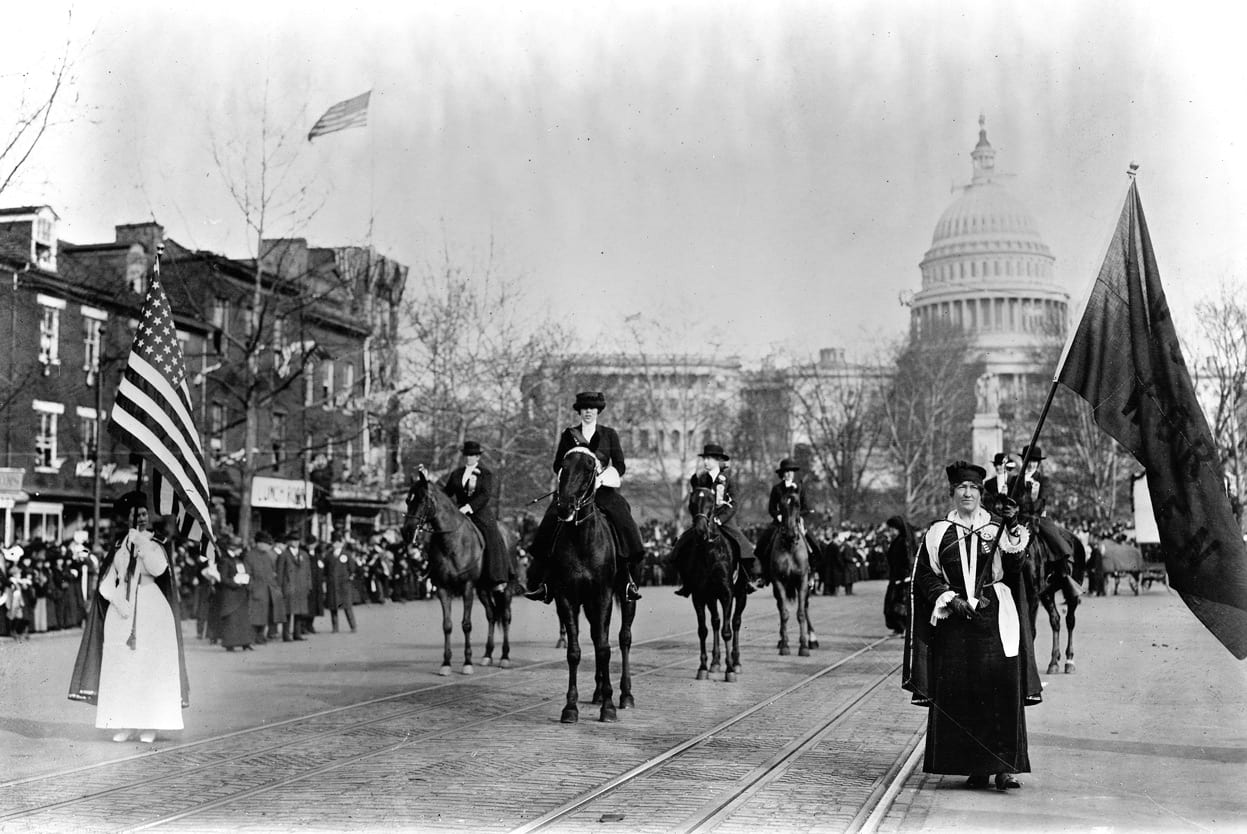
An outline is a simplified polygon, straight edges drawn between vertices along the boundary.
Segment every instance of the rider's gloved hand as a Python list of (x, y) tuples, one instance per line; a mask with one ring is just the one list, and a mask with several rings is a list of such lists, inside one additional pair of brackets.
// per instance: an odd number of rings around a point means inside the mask
[(1001, 496), (998, 501), (998, 509), (1007, 529), (1012, 533), (1016, 530), (1019, 523), (1019, 506), (1018, 502), (1007, 496)]

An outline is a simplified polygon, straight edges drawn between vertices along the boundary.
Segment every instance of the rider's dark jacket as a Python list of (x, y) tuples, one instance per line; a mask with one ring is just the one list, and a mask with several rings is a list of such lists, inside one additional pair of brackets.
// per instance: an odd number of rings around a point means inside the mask
[(789, 491), (797, 491), (800, 505), (800, 510), (803, 516), (809, 512), (804, 485), (799, 481), (789, 484), (781, 481), (772, 486), (768, 503), (768, 512), (773, 521), (777, 524), (782, 523), (782, 503), (785, 493)]
[[(612, 466), (622, 476), (626, 470), (624, 454), (616, 431), (610, 427), (597, 424), (592, 438), (585, 438), (581, 426), (569, 426), (560, 435), (552, 467), (555, 474), (560, 471), (564, 457), (571, 448), (578, 446), (586, 448), (595, 453), (603, 467)], [(633, 562), (642, 561), (645, 555), (644, 545), (627, 501), (616, 488), (602, 485), (597, 488), (595, 499), (596, 504), (612, 523), (621, 538), (627, 560)], [(543, 519), (533, 547), (547, 547), (552, 540), (554, 518), (553, 503)]]

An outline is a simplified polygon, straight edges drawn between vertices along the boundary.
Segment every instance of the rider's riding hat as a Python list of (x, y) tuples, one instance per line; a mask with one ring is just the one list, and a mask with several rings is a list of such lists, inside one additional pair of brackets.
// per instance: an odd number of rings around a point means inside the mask
[(700, 456), (704, 458), (709, 457), (717, 458), (723, 461), (729, 461), (730, 457), (725, 452), (722, 446), (714, 443), (706, 443)]
[(579, 392), (576, 396), (573, 406), (573, 410), (579, 411), (587, 408), (593, 408), (601, 411), (605, 409), (606, 405), (606, 401), (603, 393), (599, 392)]
[(118, 497), (114, 502), (114, 513), (119, 516), (123, 516), (128, 517), (131, 511), (137, 509), (148, 509), (148, 499), (146, 494), (139, 490), (132, 490)]
[(1021, 454), (1023, 460), (1030, 461), (1041, 461), (1046, 459), (1042, 452), (1041, 448), (1037, 445), (1032, 446), (1028, 445), (1023, 447)]
[(482, 454), (481, 444), (475, 441), (465, 441), (462, 446), (461, 450), (461, 454), (465, 456), (478, 456)]
[(793, 458), (783, 458), (776, 470), (776, 474), (781, 475), (786, 471), (801, 471), (802, 467)]
[(984, 468), (968, 462), (959, 460), (949, 464), (946, 468), (946, 473), (950, 486), (955, 486), (968, 482), (973, 483), (981, 488), (986, 477), (986, 472)]

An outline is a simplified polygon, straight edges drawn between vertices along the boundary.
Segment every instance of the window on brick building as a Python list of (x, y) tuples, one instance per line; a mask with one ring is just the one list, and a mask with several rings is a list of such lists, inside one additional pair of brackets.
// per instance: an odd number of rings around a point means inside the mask
[(79, 449), (80, 459), (85, 461), (94, 460), (96, 450), (98, 442), (98, 429), (97, 412), (94, 408), (78, 407), (77, 412), (79, 423)]
[(33, 404), (37, 419), (36, 433), (34, 441), (35, 463), (36, 469), (48, 469), (58, 466), (57, 453), (57, 441), (58, 419), (63, 412), (63, 406), (57, 403), (50, 403), (36, 400)]
[(84, 341), (84, 355), (83, 370), (86, 374), (86, 383), (89, 387), (94, 384), (99, 371), (103, 323), (100, 319), (83, 317)]
[(213, 402), (209, 410), (209, 448), (218, 455), (224, 452), (225, 414), (225, 409), (222, 404)]
[(285, 451), (287, 438), (288, 419), (286, 413), (274, 412), (272, 416), (271, 438), (274, 468), (280, 467), (285, 461), (286, 457)]
[(60, 365), (59, 350), (60, 312), (64, 305), (64, 301), (58, 304), (50, 303), (56, 300), (39, 297), (39, 348), (38, 361), (45, 366)]
[(324, 408), (331, 409), (334, 404), (334, 361), (327, 359), (323, 361), (321, 395)]

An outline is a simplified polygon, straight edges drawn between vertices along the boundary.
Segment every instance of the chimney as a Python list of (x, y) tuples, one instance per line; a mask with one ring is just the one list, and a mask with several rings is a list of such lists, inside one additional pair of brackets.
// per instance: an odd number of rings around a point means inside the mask
[(119, 225), (115, 226), (116, 243), (138, 244), (142, 246), (146, 254), (150, 256), (154, 256), (157, 246), (164, 243), (164, 230), (160, 224), (153, 222), (140, 223)]
[(284, 279), (298, 279), (307, 275), (309, 267), (309, 256), (306, 238), (263, 239), (261, 247), (261, 267), (266, 272)]

